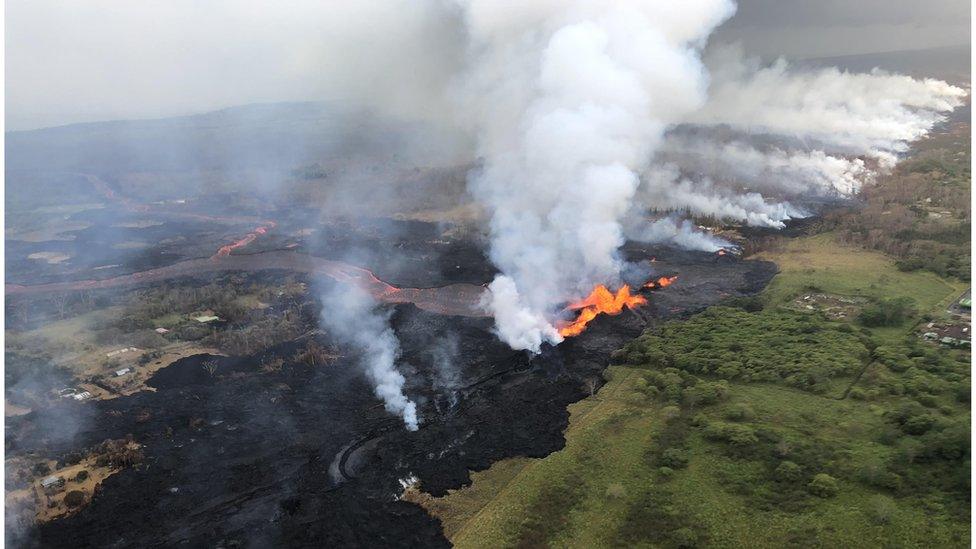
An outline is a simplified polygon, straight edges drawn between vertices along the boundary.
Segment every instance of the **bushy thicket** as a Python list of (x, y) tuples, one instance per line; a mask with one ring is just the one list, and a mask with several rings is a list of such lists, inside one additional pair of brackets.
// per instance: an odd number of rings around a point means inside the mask
[(751, 382), (784, 382), (791, 386), (819, 393), (828, 390), (828, 381), (833, 378), (853, 375), (863, 367), (870, 354), (862, 336), (851, 331), (847, 325), (829, 322), (817, 315), (785, 311), (763, 311), (752, 313), (738, 308), (714, 307), (686, 321), (669, 323), (657, 330), (640, 336), (614, 357), (618, 362), (653, 368), (670, 368), (693, 374), (713, 375), (724, 379)]
[(865, 326), (872, 327), (884, 327), (899, 326), (912, 317), (917, 313), (914, 300), (906, 297), (885, 298), (874, 301), (863, 308), (858, 318), (859, 322)]

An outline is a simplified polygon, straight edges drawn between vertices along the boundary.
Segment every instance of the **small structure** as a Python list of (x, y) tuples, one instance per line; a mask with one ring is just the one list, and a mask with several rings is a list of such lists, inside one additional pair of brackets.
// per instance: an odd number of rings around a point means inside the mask
[(127, 352), (131, 352), (138, 351), (138, 349), (134, 347), (128, 347), (121, 349), (117, 350), (106, 353), (106, 357), (111, 358)]
[(81, 401), (86, 400), (92, 397), (91, 393), (87, 391), (83, 391), (72, 395), (70, 396), (76, 400)]
[(46, 491), (56, 490), (62, 488), (65, 484), (65, 480), (63, 477), (56, 475), (52, 475), (42, 480), (41, 483), (42, 488)]
[(126, 367), (128, 368), (123, 368), (115, 371), (115, 373), (116, 377), (120, 377), (127, 374), (131, 372), (131, 368)]
[(194, 320), (201, 323), (207, 323), (219, 320), (219, 316), (209, 315), (200, 315), (202, 316), (193, 317), (193, 321)]
[(970, 347), (970, 341), (968, 340), (955, 338), (947, 336), (940, 339), (940, 343), (944, 345), (955, 347)]
[(169, 332), (171, 330), (161, 327), (155, 329), (155, 332), (159, 334), (165, 334)]

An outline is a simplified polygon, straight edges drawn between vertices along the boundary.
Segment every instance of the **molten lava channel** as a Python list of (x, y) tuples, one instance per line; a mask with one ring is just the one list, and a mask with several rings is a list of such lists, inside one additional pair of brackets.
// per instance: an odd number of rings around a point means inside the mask
[[(579, 311), (577, 317), (571, 321), (564, 321), (557, 323), (557, 329), (562, 337), (571, 337), (579, 335), (585, 330), (587, 325), (600, 314), (616, 315), (621, 313), (625, 308), (633, 309), (648, 303), (647, 298), (637, 294), (632, 294), (630, 285), (624, 285), (614, 293), (602, 284), (595, 287), (593, 291), (585, 298), (579, 301), (572, 303), (566, 307), (566, 311)], [(662, 276), (644, 284), (643, 288), (650, 289), (657, 289), (667, 287), (676, 281), (678, 276)]]
[(228, 256), (236, 249), (244, 247), (256, 240), (258, 236), (266, 234), (268, 230), (276, 227), (275, 221), (267, 221), (242, 238), (230, 244), (220, 247), (211, 259), (216, 259)]
[(625, 307), (633, 308), (647, 303), (647, 299), (642, 296), (632, 294), (629, 285), (623, 285), (616, 293), (612, 292), (604, 285), (598, 285), (587, 297), (582, 300), (572, 303), (566, 308), (570, 310), (578, 310), (579, 314), (575, 320), (561, 323), (557, 325), (558, 332), (564, 337), (570, 337), (578, 335), (584, 331), (588, 323), (601, 314), (615, 315), (621, 313)]
[(644, 285), (645, 288), (653, 289), (662, 288), (666, 287), (672, 284), (677, 278), (677, 276), (662, 276), (655, 280), (651, 280)]

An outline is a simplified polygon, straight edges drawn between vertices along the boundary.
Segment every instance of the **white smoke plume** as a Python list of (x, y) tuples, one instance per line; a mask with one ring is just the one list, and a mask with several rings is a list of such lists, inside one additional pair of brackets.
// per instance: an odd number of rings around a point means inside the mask
[(712, 252), (731, 247), (732, 243), (697, 229), (693, 222), (687, 219), (682, 220), (670, 215), (652, 222), (644, 219), (632, 220), (625, 224), (625, 233), (628, 239), (638, 242), (666, 244), (685, 249)]
[(712, 79), (708, 103), (686, 121), (699, 124), (721, 124), (755, 133), (777, 134), (807, 139), (838, 151), (869, 155), (890, 160), (907, 149), (909, 143), (922, 137), (943, 118), (942, 114), (961, 105), (966, 95), (965, 90), (934, 79), (918, 79), (877, 70), (867, 73), (847, 73), (834, 68), (792, 72), (787, 62), (781, 59), (769, 66), (761, 66), (757, 60), (745, 59), (736, 48), (719, 49), (708, 62)]
[[(625, 239), (622, 221), (636, 205), (650, 211), (683, 213), (778, 229), (791, 219), (811, 215), (801, 206), (804, 195), (849, 195), (872, 178), (876, 169), (890, 167), (910, 142), (923, 136), (965, 97), (966, 91), (943, 82), (882, 73), (854, 74), (832, 69), (794, 71), (782, 60), (768, 66), (744, 58), (733, 49), (715, 49), (706, 64), (700, 57), (711, 32), (736, 11), (733, 0), (622, 0), (608, 3), (596, 0), (432, 0), (424, 4), (421, 28), (430, 33), (443, 26), (444, 44), (417, 61), (433, 86), (428, 102), (415, 114), (449, 122), (473, 139), (479, 169), (469, 175), (469, 191), (490, 216), (491, 259), (502, 273), (490, 284), (485, 306), (495, 317), (497, 334), (513, 348), (539, 352), (543, 345), (562, 341), (552, 322), (564, 303), (587, 294), (595, 284), (617, 285), (622, 265), (617, 251)], [(663, 221), (656, 225), (654, 239), (667, 228), (675, 231), (669, 242), (704, 247), (691, 226)], [(399, 83), (378, 81), (382, 72), (372, 73), (366, 89), (396, 90)], [(708, 134), (735, 133), (734, 142)], [(399, 112), (415, 112), (409, 100)], [(681, 128), (696, 128), (690, 139)]]
[(468, 106), (478, 138), (478, 152), (485, 166), (471, 181), (472, 192), (491, 212), (492, 259), (504, 274), (493, 281), (488, 309), (494, 314), (499, 335), (514, 348), (538, 352), (542, 344), (562, 341), (550, 322), (553, 314), (565, 300), (585, 295), (596, 282), (615, 283), (621, 266), (617, 250), (624, 240), (621, 223), (639, 186), (638, 173), (658, 147), (666, 129), (705, 104), (707, 82), (698, 51), (713, 28), (734, 13), (730, 0), (694, 0), (677, 4), (661, 1), (629, 1), (613, 3), (582, 1), (507, 2), (502, 10), (496, 1), (472, 1), (463, 4), (471, 43), (471, 68), (460, 91), (461, 103)]
[(780, 147), (760, 148), (743, 141), (716, 141), (700, 135), (688, 136), (678, 134), (668, 136), (656, 161), (675, 163), (684, 171), (749, 188), (773, 191), (795, 196), (807, 194), (822, 196), (850, 196), (858, 192), (863, 184), (872, 181), (875, 174), (868, 168), (863, 159), (828, 154), (821, 150), (786, 150)]
[(413, 431), (417, 430), (419, 421), (415, 403), (408, 399), (403, 392), (405, 379), (395, 366), (400, 354), (399, 342), (390, 325), (389, 314), (376, 310), (376, 303), (370, 295), (351, 285), (335, 285), (323, 298), (322, 325), (340, 342), (357, 350), (364, 370), (373, 385), (376, 396), (382, 400), (387, 411), (401, 416), (407, 429)]
[(810, 213), (787, 202), (776, 203), (767, 201), (761, 194), (754, 192), (734, 192), (728, 189), (715, 186), (710, 179), (705, 178), (699, 181), (694, 181), (681, 177), (677, 166), (669, 164), (654, 166), (645, 173), (644, 184), (641, 194), (644, 202), (652, 204), (657, 211), (676, 211), (698, 216), (743, 223), (750, 226), (777, 228), (783, 228), (787, 220), (809, 217)]

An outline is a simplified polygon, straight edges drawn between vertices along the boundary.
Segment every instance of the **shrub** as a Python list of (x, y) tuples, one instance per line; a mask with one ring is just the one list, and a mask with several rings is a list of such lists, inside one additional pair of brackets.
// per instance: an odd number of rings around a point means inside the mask
[(680, 417), (681, 413), (680, 409), (676, 406), (666, 406), (661, 409), (661, 414), (666, 422), (670, 422)]
[(84, 503), (85, 496), (84, 492), (78, 490), (68, 491), (65, 496), (64, 501), (65, 505), (71, 508), (78, 507)]
[(678, 548), (688, 548), (697, 547), (699, 540), (699, 538), (696, 532), (689, 528), (686, 527), (677, 529), (671, 532), (669, 536)]
[(835, 496), (838, 493), (839, 489), (836, 479), (829, 475), (824, 473), (820, 473), (815, 475), (812, 481), (807, 485), (808, 491), (812, 494), (822, 498), (827, 498)]
[(712, 423), (707, 426), (704, 431), (706, 438), (723, 441), (738, 446), (744, 446), (753, 444), (758, 442), (758, 438), (753, 428), (747, 425), (728, 423)]
[(907, 319), (915, 315), (917, 311), (914, 306), (915, 300), (905, 297), (882, 299), (866, 306), (862, 310), (858, 318), (862, 325), (871, 327), (900, 326)]
[(622, 484), (618, 483), (612, 483), (607, 487), (606, 492), (606, 497), (613, 499), (621, 499), (626, 496), (626, 492), (625, 488)]
[(728, 383), (723, 380), (718, 382), (699, 382), (693, 386), (685, 389), (682, 394), (682, 401), (692, 406), (700, 404), (705, 405), (715, 403), (722, 399), (727, 395), (729, 388)]
[(791, 461), (785, 460), (778, 465), (774, 472), (774, 477), (781, 482), (795, 482), (800, 480), (803, 474), (801, 466)]
[(897, 506), (891, 498), (881, 495), (873, 497), (869, 505), (870, 505), (868, 513), (873, 522), (880, 525), (889, 524), (897, 512)]
[(742, 404), (731, 406), (725, 410), (723, 416), (730, 421), (741, 421), (751, 419), (754, 415), (753, 411), (749, 406)]
[(89, 474), (87, 470), (81, 470), (76, 475), (74, 480), (77, 482), (83, 482), (89, 478)]
[(911, 435), (921, 435), (929, 431), (935, 422), (935, 417), (928, 414), (919, 415), (913, 416), (907, 419), (902, 426), (904, 432)]
[(686, 452), (677, 448), (669, 448), (663, 452), (660, 459), (660, 463), (665, 466), (674, 469), (681, 469), (687, 466), (689, 459)]

